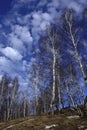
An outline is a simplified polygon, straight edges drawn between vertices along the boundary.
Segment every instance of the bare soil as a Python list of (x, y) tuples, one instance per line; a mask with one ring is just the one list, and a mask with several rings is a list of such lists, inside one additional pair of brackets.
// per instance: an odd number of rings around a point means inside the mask
[(65, 112), (65, 110), (63, 111), (59, 114), (60, 113), (55, 113), (57, 114), (53, 117), (49, 116), (51, 115), (48, 115), (44, 114), (46, 115), (36, 116), (32, 116), (24, 118), (17, 119), (12, 121), (2, 122), (0, 124), (0, 130), (87, 130), (87, 118), (81, 118), (77, 116), (76, 117), (78, 118), (75, 118), (76, 113), (75, 112), (74, 114), (72, 109), (71, 112), (69, 110)]

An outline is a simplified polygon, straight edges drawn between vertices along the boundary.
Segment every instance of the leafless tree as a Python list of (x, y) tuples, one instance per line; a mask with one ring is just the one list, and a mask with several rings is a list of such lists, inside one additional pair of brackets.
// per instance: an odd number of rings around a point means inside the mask
[[(42, 54), (44, 55), (46, 60), (49, 62), (47, 64), (48, 68), (46, 69), (50, 70), (51, 74), (50, 72), (51, 75), (50, 76), (52, 80), (52, 86), (51, 84), (52, 88), (52, 92), (51, 97), (52, 95), (50, 106), (50, 108), (52, 116), (54, 115), (54, 111), (55, 97), (56, 83), (56, 65), (59, 53), (58, 52), (58, 47), (60, 43), (58, 41), (58, 34), (57, 30), (54, 25), (50, 26), (46, 26), (45, 34), (42, 39), (41, 43), (43, 47), (43, 49), (45, 53)], [(60, 75), (58, 71), (58, 75), (59, 74), (57, 78), (58, 80), (58, 93), (59, 101), (58, 101), (60, 105), (61, 100), (60, 102), (61, 99), (60, 98)], [(49, 63), (49, 67), (48, 65)]]
[(18, 89), (19, 86), (18, 79), (16, 76), (13, 81), (13, 85), (11, 93), (11, 98), (10, 103), (8, 109), (7, 120), (9, 120), (12, 113), (11, 112), (12, 106), (14, 102), (16, 93)]
[(83, 67), (82, 60), (81, 62), (80, 56), (78, 52), (78, 44), (80, 41), (80, 37), (79, 33), (80, 29), (79, 27), (76, 27), (75, 22), (76, 22), (75, 19), (76, 21), (75, 16), (75, 11), (72, 9), (66, 9), (63, 13), (62, 17), (63, 23), (63, 25), (65, 29), (66, 36), (68, 39), (67, 43), (68, 42), (69, 45), (69, 40), (73, 48), (74, 52), (74, 56), (76, 59), (82, 73), (83, 77), (85, 81), (86, 84), (87, 82), (87, 77)]

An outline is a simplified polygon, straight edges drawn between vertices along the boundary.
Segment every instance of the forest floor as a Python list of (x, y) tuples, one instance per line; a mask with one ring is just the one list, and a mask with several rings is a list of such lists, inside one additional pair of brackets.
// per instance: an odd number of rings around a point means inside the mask
[(56, 113), (54, 117), (52, 117), (49, 115), (34, 116), (26, 117), (27, 118), (22, 118), (10, 121), (2, 122), (0, 124), (0, 130), (87, 130), (87, 118), (80, 118), (75, 112), (74, 114), (69, 111), (65, 112), (67, 113), (63, 112), (65, 113), (62, 112), (62, 114), (58, 114)]

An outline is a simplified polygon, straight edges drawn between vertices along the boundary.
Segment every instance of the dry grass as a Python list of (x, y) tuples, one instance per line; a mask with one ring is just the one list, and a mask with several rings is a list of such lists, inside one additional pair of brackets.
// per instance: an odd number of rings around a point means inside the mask
[[(33, 116), (25, 118), (21, 118), (16, 120), (10, 121), (0, 124), (0, 130), (3, 130), (3, 128), (7, 128), (6, 127), (11, 125), (13, 124), (17, 124), (21, 122), (24, 122), (20, 124), (13, 127), (14, 128), (10, 128), (7, 130), (45, 130), (45, 126), (49, 126), (55, 124), (56, 126), (56, 127), (48, 129), (46, 130), (79, 130), (80, 127), (83, 126), (85, 127), (80, 129), (81, 130), (85, 130), (87, 127), (87, 120), (86, 118), (82, 119), (67, 119), (65, 115), (64, 114), (60, 114), (58, 115), (57, 115), (52, 118), (51, 117), (50, 115), (46, 116), (45, 115), (41, 116)], [(29, 119), (33, 119), (34, 120), (29, 120)]]
[(14, 124), (17, 124), (29, 119), (31, 119), (31, 117), (27, 117), (25, 118), (21, 118), (14, 120), (3, 122), (0, 123), (0, 130), (3, 130), (4, 128)]

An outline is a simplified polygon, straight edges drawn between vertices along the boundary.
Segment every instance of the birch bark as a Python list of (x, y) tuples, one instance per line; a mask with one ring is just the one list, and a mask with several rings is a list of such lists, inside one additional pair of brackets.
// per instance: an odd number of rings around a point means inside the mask
[(55, 37), (54, 39), (55, 35), (53, 32), (53, 36), (51, 36), (50, 31), (51, 31), (50, 28), (47, 30), (48, 34), (52, 47), (52, 54), (53, 58), (52, 67), (52, 77), (53, 81), (52, 88), (52, 97), (50, 105), (51, 113), (53, 117), (54, 114), (54, 109), (55, 95), (56, 81), (56, 56), (55, 43)]
[(72, 12), (70, 15), (70, 17), (69, 15), (68, 17), (68, 12), (66, 11), (65, 15), (65, 19), (69, 29), (68, 32), (69, 30), (68, 34), (69, 32), (69, 37), (71, 41), (74, 48), (75, 53), (75, 57), (77, 61), (81, 71), (84, 79), (86, 84), (87, 82), (87, 77), (84, 71), (82, 63), (77, 49), (78, 40), (75, 39), (75, 34), (73, 34), (72, 27), (73, 29), (73, 24), (72, 23), (69, 19), (69, 17), (72, 19), (73, 20)]

